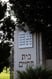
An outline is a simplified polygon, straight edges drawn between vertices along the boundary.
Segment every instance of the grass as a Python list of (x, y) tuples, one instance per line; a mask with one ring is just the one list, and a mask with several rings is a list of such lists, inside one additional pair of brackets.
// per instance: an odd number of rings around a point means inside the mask
[(10, 72), (8, 68), (6, 73), (6, 69), (4, 68), (3, 72), (0, 73), (0, 79), (10, 79)]

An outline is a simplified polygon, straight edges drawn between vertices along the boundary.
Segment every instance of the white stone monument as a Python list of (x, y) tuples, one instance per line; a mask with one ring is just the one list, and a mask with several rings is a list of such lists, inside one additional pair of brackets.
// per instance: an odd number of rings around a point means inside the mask
[(32, 66), (33, 67), (39, 66), (42, 65), (42, 37), (40, 32), (39, 34), (37, 33), (31, 34), (29, 31), (25, 32), (20, 30), (17, 28), (14, 33), (14, 79), (18, 78), (17, 77), (17, 72), (18, 70), (22, 71), (26, 69), (26, 67)]

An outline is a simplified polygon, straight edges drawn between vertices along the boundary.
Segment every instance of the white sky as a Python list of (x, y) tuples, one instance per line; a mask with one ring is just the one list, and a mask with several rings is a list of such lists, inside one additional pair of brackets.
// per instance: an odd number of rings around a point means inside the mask
[[(12, 14), (15, 14), (12, 12), (11, 11), (11, 19), (16, 22), (16, 20), (17, 20), (15, 16), (13, 15)], [(12, 6), (12, 4), (7, 3), (8, 9), (9, 10), (10, 10), (10, 6)], [(4, 3), (4, 2), (8, 2), (10, 0), (0, 0), (1, 1)], [(7, 11), (6, 15), (9, 16), (9, 13)]]
[(0, 0), (0, 1), (4, 2), (8, 2), (10, 0)]

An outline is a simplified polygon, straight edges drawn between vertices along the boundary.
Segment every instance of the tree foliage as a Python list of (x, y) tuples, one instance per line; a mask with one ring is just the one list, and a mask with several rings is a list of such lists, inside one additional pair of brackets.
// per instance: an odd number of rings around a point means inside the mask
[[(9, 42), (5, 42), (5, 41), (10, 39), (11, 37), (10, 36), (11, 32), (9, 28), (10, 28), (9, 26), (10, 24), (12, 28), (13, 27), (12, 23), (13, 24), (10, 20), (9, 17), (5, 18), (4, 19), (5, 15), (5, 14), (7, 10), (7, 4), (5, 2), (3, 5), (1, 1), (0, 3), (0, 31), (3, 31), (3, 34), (0, 33), (0, 42), (1, 40), (0, 45), (0, 72), (2, 72), (2, 71), (5, 66), (8, 67), (9, 67), (9, 62), (8, 58), (10, 55), (10, 48), (11, 50), (10, 43)], [(1, 26), (2, 23), (2, 28)], [(9, 33), (10, 31), (10, 35)], [(11, 29), (11, 30), (12, 30), (13, 29)]]
[(9, 62), (8, 58), (10, 55), (10, 48), (11, 50), (10, 45), (11, 44), (2, 42), (0, 44), (0, 73), (6, 65), (7, 68), (9, 66)]
[(12, 38), (13, 39), (14, 34), (13, 36), (15, 28), (15, 24), (11, 19), (9, 16), (8, 18), (4, 19), (3, 26), (2, 24), (1, 30), (3, 31), (5, 40), (8, 40), (6, 39), (10, 40)]
[[(51, 1), (45, 0), (27, 0), (29, 1), (23, 0), (10, 0), (8, 1), (14, 5), (11, 7), (11, 10), (14, 10), (16, 18), (18, 19), (17, 22), (17, 24), (16, 25), (23, 30), (24, 30), (25, 24), (27, 24), (30, 31), (33, 32), (41, 32), (52, 31), (52, 8)], [(10, 19), (11, 16), (5, 19), (4, 20), (3, 24), (2, 29), (6, 34), (7, 31), (7, 33), (6, 37), (10, 39), (13, 35), (14, 34), (12, 34), (15, 29), (15, 23), (11, 21), (11, 17)]]
[(24, 71), (17, 71), (18, 73), (17, 72), (18, 76), (16, 76), (20, 79), (52, 79), (52, 70), (49, 70), (41, 67), (33, 68), (30, 67), (28, 68)]
[[(0, 2), (0, 31), (3, 31), (5, 40), (10, 40), (12, 38), (13, 40), (13, 35), (15, 28), (15, 23), (11, 18), (12, 14), (11, 16), (11, 9), (8, 10), (7, 2), (6, 4), (5, 2), (2, 6), (2, 2)], [(10, 5), (9, 8), (11, 8)], [(6, 13), (8, 13), (8, 17), (7, 14)], [(2, 24), (2, 25), (1, 26), (1, 24)]]
[(52, 2), (49, 0), (10, 0), (10, 2), (14, 4), (13, 8), (16, 14), (17, 18), (21, 19), (20, 20), (20, 22), (25, 22), (28, 26), (30, 31), (35, 32), (35, 31), (39, 32), (42, 31), (40, 32), (48, 30), (47, 28), (50, 27), (52, 28)]
[(5, 3), (2, 7), (1, 1), (0, 3), (0, 21), (4, 16), (6, 11), (7, 5)]

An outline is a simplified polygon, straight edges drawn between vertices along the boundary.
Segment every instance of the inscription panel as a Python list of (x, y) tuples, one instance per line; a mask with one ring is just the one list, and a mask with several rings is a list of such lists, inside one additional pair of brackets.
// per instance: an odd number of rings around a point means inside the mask
[(20, 33), (19, 31), (18, 40), (18, 46), (19, 48), (23, 48), (32, 47), (32, 34), (28, 32), (25, 32), (21, 31)]
[(29, 66), (34, 66), (34, 62), (31, 57), (31, 54), (22, 54), (21, 56), (21, 60), (19, 62), (19, 67), (24, 67), (24, 65)]

